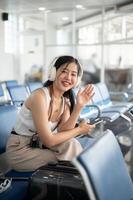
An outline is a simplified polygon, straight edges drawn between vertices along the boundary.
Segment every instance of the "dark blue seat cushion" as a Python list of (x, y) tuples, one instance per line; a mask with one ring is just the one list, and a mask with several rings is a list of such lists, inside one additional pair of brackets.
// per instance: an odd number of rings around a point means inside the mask
[[(0, 199), (5, 200), (15, 200), (13, 199), (25, 200), (27, 199), (28, 200), (28, 190), (29, 178), (32, 174), (34, 172), (18, 172), (14, 170), (12, 170), (5, 174), (5, 178), (12, 177), (12, 180), (11, 187), (6, 190), (6, 191), (1, 194), (0, 195)], [(4, 181), (1, 178), (0, 182)]]
[(7, 190), (0, 194), (0, 199), (3, 200), (15, 200), (13, 199), (25, 200), (27, 199), (28, 200), (27, 196), (28, 194), (28, 181), (13, 180), (10, 187)]
[(16, 116), (18, 111), (16, 107), (12, 105), (2, 105), (4, 106), (0, 106), (0, 154), (5, 152), (6, 148), (6, 144), (9, 136), (10, 136), (10, 133), (16, 120)]

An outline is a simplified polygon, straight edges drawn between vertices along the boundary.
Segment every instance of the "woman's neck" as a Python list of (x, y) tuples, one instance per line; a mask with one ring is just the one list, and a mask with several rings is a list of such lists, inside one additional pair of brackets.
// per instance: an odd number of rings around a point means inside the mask
[(52, 97), (55, 99), (61, 99), (63, 95), (63, 92), (61, 91), (53, 84), (50, 88)]
[(56, 120), (58, 118), (63, 104), (63, 100), (62, 96), (63, 98), (63, 93), (58, 90), (59, 89), (55, 87), (57, 86), (51, 85), (49, 88), (51, 98), (49, 110), (49, 120), (53, 121), (52, 120), (53, 118), (52, 118), (54, 114), (54, 118), (56, 116)]

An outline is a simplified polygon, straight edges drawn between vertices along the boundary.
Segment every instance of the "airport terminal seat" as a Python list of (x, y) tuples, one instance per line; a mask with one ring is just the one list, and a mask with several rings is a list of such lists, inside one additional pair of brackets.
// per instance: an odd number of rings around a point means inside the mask
[[(9, 171), (5, 172), (4, 173), (4, 168), (3, 170), (3, 174), (1, 171), (0, 182), (8, 178), (12, 178), (12, 180), (11, 187), (6, 191), (0, 194), (0, 199), (5, 200), (10, 200), (17, 199), (19, 194), (19, 199), (25, 199), (27, 193), (28, 183), (28, 178), (31, 176), (32, 172), (18, 172), (14, 170), (9, 169)], [(13, 126), (15, 122), (17, 113), (18, 111), (17, 107), (13, 105), (2, 105), (4, 106), (0, 106), (0, 156), (4, 154), (5, 158), (6, 156), (6, 144), (9, 136), (11, 132)], [(3, 163), (5, 161), (4, 159)]]
[(0, 83), (0, 97), (4, 96), (3, 88), (2, 87)]
[[(108, 109), (120, 112), (122, 114), (129, 111), (129, 110), (133, 108), (133, 104), (129, 102), (118, 102), (120, 101), (116, 102), (117, 101), (113, 102), (112, 99), (111, 101), (110, 94), (107, 87), (105, 83), (99, 82), (101, 83), (97, 83), (96, 86), (98, 88), (103, 100), (101, 101), (103, 101), (104, 111), (108, 110)], [(113, 93), (116, 95), (120, 95), (121, 92), (115, 92), (117, 93)]]
[[(110, 129), (117, 137), (122, 150), (124, 156), (130, 149), (131, 147), (131, 142), (128, 143), (130, 144), (121, 144), (120, 140), (119, 142), (119, 137), (127, 137), (128, 141), (129, 139), (128, 132), (131, 128), (131, 123), (132, 125), (131, 118), (128, 116), (126, 116), (125, 112), (129, 110), (129, 107), (125, 105), (123, 105), (120, 101), (118, 105), (112, 103), (110, 98), (105, 84), (101, 83), (96, 83), (98, 84), (93, 84), (94, 91), (95, 93), (93, 97), (92, 98), (92, 102), (91, 104), (96, 106), (99, 107), (100, 113), (100, 117), (103, 121), (102, 125), (100, 128), (102, 134), (103, 130)], [(90, 119), (93, 114), (93, 110), (91, 110), (91, 113), (89, 109), (88, 109), (90, 104), (87, 105), (85, 106), (80, 114), (80, 117), (83, 118), (88, 118)], [(101, 90), (100, 91), (98, 87), (100, 87)], [(133, 104), (130, 103), (131, 107)]]
[(6, 148), (6, 143), (12, 129), (13, 125), (15, 122), (17, 113), (17, 109), (16, 106), (12, 105), (2, 105), (4, 106), (0, 106), (0, 154), (5, 152)]
[(127, 107), (126, 106), (122, 106), (121, 104), (116, 105), (118, 106), (113, 105), (108, 92), (107, 88), (105, 84), (100, 82), (100, 83), (95, 84), (94, 87), (95, 94), (93, 98), (93, 100), (94, 104), (98, 104), (100, 107), (103, 113), (104, 112), (112, 112), (110, 111), (121, 113), (119, 114), (124, 113), (127, 111)]
[(16, 80), (7, 80), (6, 82), (5, 80), (6, 87), (9, 87), (18, 85), (18, 81)]
[[(120, 103), (116, 105), (112, 105), (111, 99), (109, 97), (108, 92), (105, 85), (105, 88), (103, 83), (96, 83), (98, 84), (93, 84), (94, 91), (95, 93), (93, 97), (92, 98), (92, 102), (90, 102), (85, 106), (80, 115), (81, 118), (91, 118), (96, 112), (96, 108), (90, 108), (90, 105), (95, 105), (93, 106), (99, 107), (101, 114), (101, 116), (100, 116), (105, 122), (107, 121), (112, 122), (119, 118), (120, 117), (124, 118), (129, 124), (130, 127), (131, 119), (124, 115), (124, 113), (129, 110), (129, 108), (128, 106), (124, 104), (124, 105)], [(75, 96), (77, 93), (77, 89), (76, 89), (73, 90)], [(131, 106), (132, 108), (133, 104), (130, 103), (130, 108)]]
[[(102, 113), (107, 113), (107, 114), (111, 111), (120, 113), (119, 114), (119, 119), (118, 118), (115, 120), (115, 122), (119, 120), (120, 118), (120, 122), (119, 125), (122, 124), (120, 125), (124, 124), (126, 126), (120, 126), (118, 130), (119, 131), (117, 131), (115, 127), (109, 125), (111, 124), (106, 124), (109, 129), (113, 130), (113, 132), (122, 132), (120, 133), (128, 131), (130, 128), (131, 130), (132, 120), (132, 115), (131, 111), (133, 110), (133, 103), (129, 102), (120, 101), (115, 102), (111, 100), (110, 95), (110, 94), (107, 87), (105, 83), (100, 83), (102, 82), (95, 84), (96, 89), (97, 87), (97, 91), (98, 93), (98, 89), (101, 95), (103, 108), (102, 109)], [(115, 94), (119, 95), (119, 92)], [(115, 125), (115, 123), (113, 124)]]
[(43, 83), (41, 82), (28, 82), (27, 85), (30, 92), (30, 93), (39, 88), (42, 88), (43, 87)]
[(2, 83), (0, 81), (0, 106), (3, 105), (7, 104), (11, 104), (11, 101), (7, 99), (7, 97), (5, 95), (4, 88), (3, 90)]
[(11, 186), (5, 191), (1, 193), (0, 194), (0, 199), (3, 200), (12, 200), (16, 199), (23, 200), (28, 200), (27, 196), (28, 188), (28, 182), (27, 182), (23, 180), (19, 181), (21, 180), (15, 180), (13, 179), (11, 183)]
[(4, 100), (4, 93), (1, 83), (0, 85), (0, 105), (3, 104)]
[(21, 106), (29, 95), (28, 90), (27, 90), (25, 85), (17, 85), (15, 86), (7, 87), (11, 100), (13, 104), (19, 107)]
[(116, 120), (116, 119), (120, 117), (120, 111), (119, 111), (116, 109), (109, 109), (105, 108), (105, 106), (103, 102), (103, 99), (100, 92), (99, 91), (98, 87), (96, 86), (99, 84), (93, 84), (94, 91), (95, 93), (93, 97), (92, 96), (92, 101), (94, 105), (96, 105), (100, 108), (101, 112), (101, 118), (105, 120), (106, 121), (112, 122)]
[(129, 174), (128, 170), (121, 151), (115, 136), (114, 135), (111, 131), (109, 131), (99, 138), (82, 152), (82, 153), (75, 158), (74, 158), (72, 162), (77, 168), (81, 174), (82, 177), (90, 200), (132, 200), (133, 198), (133, 184)]

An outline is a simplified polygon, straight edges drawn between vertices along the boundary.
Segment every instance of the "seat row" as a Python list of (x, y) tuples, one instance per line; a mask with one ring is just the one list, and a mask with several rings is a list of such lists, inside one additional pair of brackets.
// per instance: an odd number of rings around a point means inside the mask
[[(121, 101), (112, 101), (110, 95), (109, 91), (105, 83), (100, 83), (102, 82), (95, 84), (93, 84), (94, 91), (95, 93), (90, 102), (85, 106), (80, 114), (80, 119), (89, 119), (99, 118), (106, 124), (106, 128), (112, 129), (111, 128), (113, 127), (112, 124), (117, 122), (118, 118), (121, 122), (122, 120), (122, 124), (125, 124), (125, 128), (127, 127), (126, 131), (130, 129), (132, 125), (133, 111), (133, 103), (131, 102)], [(125, 96), (127, 94), (120, 92), (117, 93), (117, 95), (121, 95)], [(74, 89), (74, 92), (76, 96), (77, 90), (78, 89)], [(119, 127), (118, 133), (121, 132), (122, 134), (122, 131)], [(112, 130), (113, 132), (115, 131), (113, 130)]]
[[(100, 82), (96, 84), (93, 84), (94, 91), (95, 93), (93, 97), (92, 96), (92, 101), (89, 102), (82, 111), (80, 116), (81, 118), (88, 117), (93, 117), (93, 116), (96, 112), (96, 107), (98, 107), (100, 109), (101, 113), (101, 118), (102, 118), (111, 122), (112, 122), (117, 119), (117, 118), (121, 116), (124, 117), (124, 115), (127, 111), (128, 112), (131, 114), (130, 112), (133, 108), (133, 103), (131, 102), (119, 101), (115, 102), (111, 100), (110, 94), (108, 89), (105, 83), (102, 83)], [(121, 92), (117, 92), (116, 95), (124, 94), (123, 95), (123, 96), (127, 94)], [(74, 91), (75, 95), (77, 92), (75, 89)]]
[(42, 82), (30, 82), (25, 85), (21, 85), (15, 80), (9, 80), (11, 81), (6, 81), (0, 84), (0, 97), (1, 99), (0, 103), (1, 105), (6, 103), (7, 104), (9, 103), (13, 104), (17, 106), (21, 106), (21, 105), (26, 99), (29, 95), (30, 93), (36, 89), (41, 88), (43, 86)]

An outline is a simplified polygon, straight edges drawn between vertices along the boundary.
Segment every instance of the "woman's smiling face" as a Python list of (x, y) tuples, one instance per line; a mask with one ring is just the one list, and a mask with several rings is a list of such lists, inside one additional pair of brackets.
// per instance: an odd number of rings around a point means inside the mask
[(65, 91), (64, 92), (72, 88), (76, 85), (78, 77), (78, 72), (77, 65), (73, 62), (71, 63), (62, 65), (57, 71), (56, 79), (55, 82), (61, 90)]

